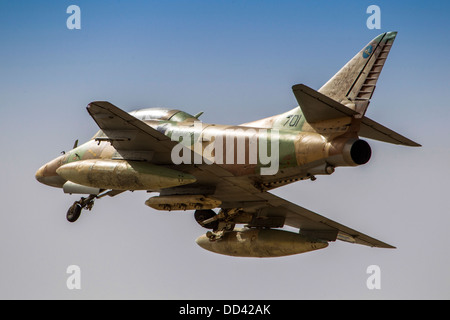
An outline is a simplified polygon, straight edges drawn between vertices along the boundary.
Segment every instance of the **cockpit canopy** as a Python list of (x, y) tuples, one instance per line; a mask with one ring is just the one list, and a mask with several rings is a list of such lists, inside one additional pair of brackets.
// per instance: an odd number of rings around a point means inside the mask
[[(140, 109), (129, 112), (129, 114), (142, 121), (160, 120), (167, 121), (181, 122), (188, 121), (198, 121), (198, 117), (202, 114), (202, 112), (197, 115), (197, 117), (189, 114), (185, 112), (179, 110), (164, 108), (147, 108), (145, 109)], [(95, 139), (99, 137), (106, 137), (102, 130), (99, 130), (92, 139)]]
[(194, 116), (182, 111), (173, 109), (161, 108), (145, 108), (147, 109), (142, 109), (131, 111), (130, 114), (138, 119), (143, 121), (152, 120), (163, 120), (179, 122), (185, 121), (189, 119), (196, 120)]

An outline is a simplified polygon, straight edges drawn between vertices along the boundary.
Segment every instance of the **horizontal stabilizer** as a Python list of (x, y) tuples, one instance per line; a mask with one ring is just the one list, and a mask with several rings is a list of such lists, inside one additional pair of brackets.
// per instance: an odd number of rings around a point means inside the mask
[(384, 142), (400, 145), (420, 147), (421, 145), (395, 132), (372, 120), (366, 117), (362, 117), (361, 124), (359, 134), (360, 136)]
[(297, 84), (292, 87), (294, 94), (306, 120), (311, 123), (343, 117), (357, 115), (357, 112), (322, 94), (302, 84)]

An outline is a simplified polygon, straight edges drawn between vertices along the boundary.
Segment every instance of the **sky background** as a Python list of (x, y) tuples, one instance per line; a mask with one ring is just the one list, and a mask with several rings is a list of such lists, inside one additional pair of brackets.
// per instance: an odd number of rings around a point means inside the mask
[[(450, 224), (449, 185), (450, 83), (448, 2), (440, 1), (218, 1), (195, 0), (187, 1), (20, 1), (2, 0), (0, 4), (0, 163), (2, 170), (0, 181), (0, 299), (450, 299), (450, 266), (448, 229)], [(127, 193), (97, 201), (92, 212), (87, 212), (74, 224), (67, 223), (65, 215), (68, 207), (80, 197), (65, 195), (61, 190), (39, 184), (33, 176), (39, 167), (72, 147), (75, 140), (87, 141), (98, 129), (84, 107), (91, 101), (106, 100), (128, 111), (139, 108), (164, 107), (180, 109), (193, 114), (204, 110), (201, 120), (208, 123), (239, 124), (284, 112), (297, 105), (290, 86), (301, 82), (317, 90), (375, 36), (386, 31), (399, 31), (366, 116), (422, 144), (423, 148), (409, 148), (370, 141), (374, 155), (367, 165), (355, 168), (338, 168), (333, 175), (289, 185), (273, 191), (278, 195), (345, 225), (395, 246), (395, 250), (370, 248), (337, 241), (326, 249), (299, 255), (273, 259), (237, 258), (213, 254), (198, 247), (194, 240), (206, 231), (195, 222), (191, 212), (158, 212), (143, 204), (150, 195), (144, 192)], [(81, 30), (68, 30), (66, 8), (73, 3), (81, 8)], [(381, 30), (368, 30), (366, 8), (372, 4), (381, 7)], [(369, 265), (379, 265), (381, 272), (381, 290), (369, 290), (366, 285)], [(69, 290), (66, 284), (70, 264), (81, 267), (81, 290)]]

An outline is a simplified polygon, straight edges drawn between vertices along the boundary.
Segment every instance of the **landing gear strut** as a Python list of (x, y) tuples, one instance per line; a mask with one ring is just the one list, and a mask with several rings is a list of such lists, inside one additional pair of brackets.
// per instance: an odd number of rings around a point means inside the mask
[(102, 190), (100, 194), (97, 195), (93, 194), (90, 195), (86, 198), (82, 197), (79, 201), (75, 201), (72, 206), (68, 210), (66, 216), (67, 220), (72, 223), (76, 221), (80, 216), (82, 209), (91, 210), (93, 207), (95, 199), (99, 199), (107, 195), (111, 197), (115, 196), (125, 191), (126, 190)]
[(212, 210), (196, 210), (194, 214), (194, 217), (197, 222), (203, 227), (209, 229), (217, 229), (219, 222), (216, 220), (209, 223), (205, 223), (203, 222), (214, 217), (216, 217), (216, 213)]
[(94, 200), (98, 197), (95, 195), (89, 195), (89, 197), (87, 198), (82, 197), (79, 201), (75, 201), (72, 206), (68, 209), (66, 216), (67, 220), (70, 222), (75, 222), (80, 217), (81, 211), (82, 209), (91, 210), (94, 204)]
[(221, 209), (217, 215), (213, 210), (196, 210), (194, 216), (197, 222), (203, 227), (214, 230), (207, 232), (207, 236), (212, 240), (220, 239), (225, 232), (232, 231), (235, 226), (234, 218), (240, 213), (242, 209)]

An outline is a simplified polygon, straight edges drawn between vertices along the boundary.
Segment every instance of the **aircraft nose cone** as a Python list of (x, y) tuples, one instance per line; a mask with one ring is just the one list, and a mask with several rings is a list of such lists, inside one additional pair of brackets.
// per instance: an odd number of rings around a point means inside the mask
[(40, 167), (36, 172), (35, 175), (36, 180), (41, 183), (49, 186), (61, 188), (66, 181), (58, 175), (57, 175), (56, 171), (57, 165), (56, 167), (57, 162), (53, 161), (52, 161)]
[(43, 166), (36, 171), (35, 177), (38, 182), (43, 183), (44, 183), (44, 173), (46, 165)]

